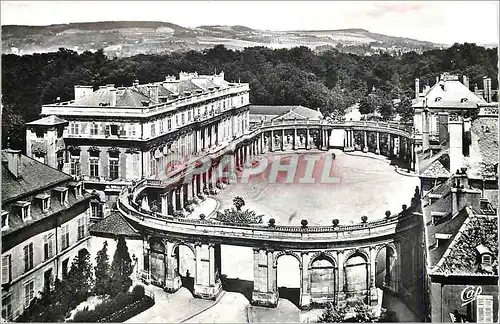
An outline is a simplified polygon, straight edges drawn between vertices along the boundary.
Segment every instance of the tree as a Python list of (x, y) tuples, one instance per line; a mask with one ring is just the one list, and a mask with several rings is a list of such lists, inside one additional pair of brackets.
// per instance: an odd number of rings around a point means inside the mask
[(323, 310), (323, 312), (318, 319), (319, 324), (320, 323), (332, 323), (343, 322), (345, 321), (346, 311), (345, 307), (334, 306), (332, 302), (328, 302), (326, 306)]
[(407, 96), (403, 96), (397, 108), (397, 112), (401, 118), (401, 121), (407, 123), (407, 122), (411, 122), (413, 118), (413, 110), (411, 100)]
[(87, 298), (92, 290), (93, 286), (93, 279), (92, 266), (90, 260), (90, 254), (86, 249), (82, 249), (74, 259), (67, 277), (65, 281), (65, 289), (69, 292), (71, 292), (72, 299), (77, 304)]
[(107, 252), (107, 240), (103, 244), (103, 248), (97, 253), (96, 260), (96, 265), (94, 270), (95, 274), (95, 284), (94, 291), (96, 295), (102, 295), (109, 294), (110, 282), (110, 269), (109, 258)]
[(364, 322), (368, 323), (371, 322), (375, 322), (378, 318), (375, 314), (371, 307), (366, 304), (363, 302), (358, 302), (354, 307), (355, 316), (354, 319), (357, 322)]
[(122, 235), (118, 239), (116, 250), (114, 254), (113, 259), (111, 266), (111, 281), (110, 294), (114, 296), (121, 292), (122, 293), (126, 292), (132, 284), (132, 279), (131, 281), (130, 276), (133, 272), (132, 261), (129, 254), (125, 239)]
[(241, 209), (245, 204), (245, 202), (243, 198), (239, 196), (238, 196), (233, 199), (233, 204), (238, 211), (242, 210)]

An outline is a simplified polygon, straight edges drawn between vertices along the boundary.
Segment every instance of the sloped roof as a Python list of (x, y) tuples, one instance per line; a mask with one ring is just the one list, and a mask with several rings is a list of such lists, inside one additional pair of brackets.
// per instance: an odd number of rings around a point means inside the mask
[[(2, 204), (15, 199), (29, 195), (32, 193), (65, 181), (72, 179), (71, 176), (22, 154), (20, 156), (21, 163), (20, 172), (20, 178), (16, 179), (14, 175), (2, 164)], [(7, 159), (7, 152), (2, 150), (2, 161)]]
[(137, 230), (132, 227), (123, 217), (119, 212), (113, 211), (110, 215), (98, 222), (90, 226), (89, 230), (92, 235), (98, 235), (100, 234), (117, 236), (140, 237), (140, 235)]
[(471, 129), (471, 152), (469, 160), (469, 169), (468, 173), (472, 175), (487, 173), (487, 169), (489, 166), (491, 170), (490, 173), (495, 172), (494, 167), (499, 162), (498, 125), (498, 117), (479, 117), (472, 122)]
[(47, 126), (53, 126), (57, 125), (66, 124), (69, 122), (65, 120), (54, 115), (50, 115), (34, 121), (25, 124), (28, 125)]
[[(150, 101), (149, 97), (133, 88), (125, 88), (121, 90), (116, 90), (116, 107), (143, 107), (142, 101)], [(111, 104), (111, 91), (107, 88), (103, 88), (95, 91), (91, 94), (85, 97), (76, 99), (72, 105), (79, 106), (83, 106), (98, 107), (103, 103), (108, 105)]]
[(297, 114), (303, 118), (314, 119), (323, 119), (323, 114), (316, 110), (309, 108), (301, 106), (278, 106), (256, 105), (250, 105), (250, 109), (249, 111), (250, 115), (262, 115), (281, 116), (286, 114), (290, 112)]
[[(484, 99), (478, 97), (472, 92), (462, 83), (458, 80), (441, 80), (433, 86), (431, 88), (425, 96), (413, 104), (413, 108), (421, 108), (427, 98), (427, 106), (430, 108), (453, 108), (476, 109), (478, 103), (485, 103)], [(467, 102), (461, 102), (461, 98), (466, 98)], [(441, 98), (441, 101), (436, 101), (436, 98)]]
[(474, 215), (472, 210), (469, 210), (468, 215), (469, 217), (465, 220), (440, 260), (437, 263), (432, 272), (436, 274), (449, 274), (458, 273), (467, 275), (471, 275), (485, 273), (478, 270), (476, 259), (477, 254), (476, 247), (482, 244), (493, 254), (492, 264), (494, 273), (490, 275), (498, 275), (497, 271), (498, 261), (498, 218), (495, 216)]
[(431, 178), (447, 178), (451, 176), (450, 172), (449, 172), (439, 160), (435, 160), (420, 176), (420, 177)]

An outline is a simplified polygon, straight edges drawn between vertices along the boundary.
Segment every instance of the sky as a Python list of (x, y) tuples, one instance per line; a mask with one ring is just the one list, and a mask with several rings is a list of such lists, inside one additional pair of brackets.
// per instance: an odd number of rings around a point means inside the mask
[(446, 44), (473, 42), (480, 44), (491, 43), (498, 43), (499, 36), (498, 13), (498, 1), (313, 1), (83, 1), (1, 1), (1, 25), (43, 25), (82, 22), (127, 20), (164, 21), (187, 27), (196, 27), (202, 25), (241, 25), (256, 29), (271, 30), (304, 30), (360, 28), (373, 32)]

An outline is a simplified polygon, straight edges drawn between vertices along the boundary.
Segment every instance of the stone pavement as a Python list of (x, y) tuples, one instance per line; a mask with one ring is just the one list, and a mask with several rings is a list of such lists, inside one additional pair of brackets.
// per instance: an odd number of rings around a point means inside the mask
[(207, 197), (206, 199), (197, 206), (195, 208), (193, 212), (186, 217), (188, 219), (199, 219), (199, 215), (204, 213), (207, 219), (215, 213), (219, 206), (219, 204), (217, 200), (211, 197)]
[(301, 322), (301, 313), (300, 309), (289, 300), (280, 298), (278, 304), (276, 308), (271, 308), (252, 306), (248, 306), (248, 319), (249, 323), (280, 323)]
[(382, 307), (388, 310), (388, 311), (392, 311), (396, 313), (399, 322), (421, 322), (421, 319), (414, 313), (398, 298), (388, 293), (384, 293), (382, 303)]
[(155, 297), (155, 303), (152, 307), (130, 319), (125, 322), (128, 323), (158, 323), (162, 322), (177, 323), (181, 322), (191, 316), (209, 307), (215, 303), (214, 301), (199, 299), (195, 299), (189, 291), (184, 287), (175, 293), (171, 294), (166, 293), (162, 289), (149, 284), (145, 289), (154, 293)]
[(242, 294), (234, 292), (225, 292), (220, 301), (208, 309), (188, 320), (184, 323), (247, 323), (247, 308), (249, 305), (249, 301)]

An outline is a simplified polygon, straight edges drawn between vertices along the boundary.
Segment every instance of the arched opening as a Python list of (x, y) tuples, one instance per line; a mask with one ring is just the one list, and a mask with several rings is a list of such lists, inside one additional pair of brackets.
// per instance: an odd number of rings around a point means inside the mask
[(310, 292), (312, 301), (318, 303), (324, 303), (330, 300), (334, 300), (335, 295), (336, 277), (335, 279), (336, 270), (335, 265), (333, 261), (323, 255), (319, 255), (311, 264), (310, 269)]
[(166, 274), (165, 257), (165, 246), (160, 240), (156, 239), (152, 239), (150, 242), (150, 265), (149, 263), (150, 268), (151, 280), (152, 283), (161, 287), (164, 287), (165, 283)]
[(345, 275), (346, 293), (347, 297), (359, 297), (364, 299), (367, 297), (369, 280), (369, 273), (368, 268), (369, 264), (367, 258), (363, 255), (358, 253), (351, 256), (348, 259), (345, 266)]
[(176, 271), (181, 278), (182, 286), (186, 288), (193, 293), (194, 289), (194, 285), (196, 272), (196, 261), (194, 253), (190, 247), (181, 244), (175, 247), (173, 253), (176, 261), (177, 267)]
[(281, 298), (286, 299), (290, 301), (298, 307), (300, 307), (301, 273), (300, 264), (297, 258), (291, 255), (283, 255), (278, 257), (277, 262), (276, 284), (280, 299)]
[(375, 286), (378, 288), (389, 288), (394, 290), (394, 284), (395, 276), (394, 272), (395, 260), (395, 254), (393, 249), (387, 246), (385, 246), (379, 250), (376, 257), (375, 276)]

